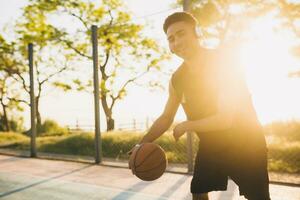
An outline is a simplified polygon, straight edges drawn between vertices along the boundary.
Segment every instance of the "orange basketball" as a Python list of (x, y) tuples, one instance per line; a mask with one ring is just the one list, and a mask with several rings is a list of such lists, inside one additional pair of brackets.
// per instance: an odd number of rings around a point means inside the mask
[(138, 148), (135, 148), (130, 157), (129, 164), (131, 168), (133, 174), (134, 174), (139, 178), (145, 181), (151, 181), (156, 179), (160, 177), (164, 172), (167, 166), (167, 161), (166, 156), (164, 151), (159, 145), (152, 143), (143, 143), (145, 144), (141, 144)]

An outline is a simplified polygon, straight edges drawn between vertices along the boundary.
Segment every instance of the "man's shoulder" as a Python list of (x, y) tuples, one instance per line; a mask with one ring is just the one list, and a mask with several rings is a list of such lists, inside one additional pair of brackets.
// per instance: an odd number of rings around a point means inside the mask
[(176, 76), (176, 77), (180, 75), (184, 69), (184, 63), (181, 63), (173, 73), (172, 72), (172, 77)]
[(182, 63), (182, 65), (181, 63), (173, 73), (171, 76), (171, 80), (170, 81), (173, 87), (175, 88), (182, 87), (179, 85), (182, 85), (182, 81), (184, 80), (184, 63)]

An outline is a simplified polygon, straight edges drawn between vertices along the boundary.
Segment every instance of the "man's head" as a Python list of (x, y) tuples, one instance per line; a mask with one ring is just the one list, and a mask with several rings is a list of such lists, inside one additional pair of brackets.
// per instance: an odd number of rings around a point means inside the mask
[(166, 34), (169, 42), (169, 46), (170, 50), (178, 56), (184, 59), (189, 59), (196, 51), (199, 46), (198, 39), (198, 35), (197, 37), (196, 30), (197, 20), (190, 14), (186, 12), (176, 12), (167, 17), (164, 23), (163, 27), (164, 31)]
[(188, 24), (190, 24), (194, 31), (195, 29), (197, 24), (197, 20), (189, 13), (185, 12), (176, 12), (170, 15), (166, 18), (164, 23), (163, 25), (163, 29), (166, 34), (167, 34), (167, 31), (168, 27), (174, 23), (181, 21), (183, 21)]

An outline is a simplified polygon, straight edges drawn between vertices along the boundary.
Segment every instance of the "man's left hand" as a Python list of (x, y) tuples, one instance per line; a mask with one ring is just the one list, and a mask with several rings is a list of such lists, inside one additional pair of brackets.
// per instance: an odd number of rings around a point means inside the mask
[(184, 127), (184, 123), (185, 122), (181, 123), (175, 126), (174, 130), (173, 131), (173, 135), (176, 142), (179, 140), (179, 139), (186, 131)]

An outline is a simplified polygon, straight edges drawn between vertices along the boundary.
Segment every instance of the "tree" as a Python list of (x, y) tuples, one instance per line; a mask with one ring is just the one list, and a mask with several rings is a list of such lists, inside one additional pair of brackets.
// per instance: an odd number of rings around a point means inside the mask
[(299, 20), (300, 20), (300, 11), (299, 13), (300, 7), (300, 3), (298, 2), (290, 2), (286, 0), (278, 0), (277, 4), (280, 9), (280, 12), (278, 13), (278, 17), (282, 18), (282, 28), (288, 28), (292, 30), (295, 35), (299, 38), (300, 36), (300, 28), (299, 24), (297, 27), (296, 21)]
[[(293, 2), (289, 2), (285, 0), (278, 0), (280, 9), (278, 16), (279, 17), (283, 19), (282, 22), (281, 27), (284, 29), (289, 29), (294, 33), (295, 37), (299, 39), (300, 37), (300, 29), (299, 22), (297, 27), (297, 23), (300, 19), (300, 11), (299, 13), (300, 7), (300, 3)], [(291, 54), (300, 59), (300, 42), (298, 39), (298, 43), (294, 43), (296, 44), (291, 48)], [(293, 72), (290, 73), (290, 77), (300, 77), (300, 70)]]
[[(300, 58), (300, 43), (299, 39), (300, 33), (300, 28), (299, 24), (300, 16), (300, 3), (286, 0), (277, 0), (273, 1), (263, 0), (217, 0), (219, 1), (211, 0), (204, 1), (192, 0), (190, 2), (191, 13), (198, 19), (202, 34), (203, 43), (215, 46), (225, 44), (235, 44), (238, 49), (240, 44), (241, 45), (243, 41), (247, 41), (249, 39), (247, 35), (247, 29), (250, 23), (260, 17), (264, 16), (271, 13), (273, 14), (273, 19), (277, 21), (277, 25), (272, 28), (278, 32), (288, 30), (295, 39), (295, 45), (291, 48), (290, 53), (296, 57)], [(300, 77), (300, 71), (290, 72), (290, 77)], [(176, 5), (183, 5), (183, 0), (177, 0)]]
[[(102, 78), (100, 97), (102, 107), (106, 116), (107, 130), (114, 130), (113, 108), (119, 100), (125, 97), (129, 85), (144, 77), (152, 72), (161, 70), (160, 65), (161, 61), (167, 58), (165, 51), (154, 40), (143, 35), (143, 26), (135, 23), (131, 21), (131, 16), (120, 0), (104, 1), (98, 1), (70, 0), (63, 1), (55, 0), (31, 0), (30, 5), (26, 9), (30, 10), (35, 9), (40, 10), (44, 17), (51, 18), (64, 17), (72, 22), (74, 26), (72, 31), (70, 31), (68, 25), (48, 22), (47, 26), (55, 27), (55, 30), (60, 33), (56, 40), (67, 48), (77, 54), (77, 60), (91, 60), (91, 43), (90, 41), (91, 35), (90, 25), (98, 25), (98, 35), (100, 63), (99, 67)], [(77, 85), (79, 90), (90, 90), (92, 81), (79, 78), (72, 82)]]
[(15, 43), (10, 43), (6, 41), (4, 37), (0, 34), (0, 102), (2, 109), (2, 113), (1, 120), (3, 124), (3, 131), (10, 131), (11, 129), (9, 117), (9, 112), (20, 111), (24, 110), (20, 103), (20, 102), (16, 100), (20, 95), (16, 82), (11, 76), (12, 73), (14, 73), (15, 68), (21, 64), (17, 59), (15, 53)]
[[(205, 1), (191, 0), (190, 3), (191, 12), (198, 20), (204, 42), (211, 40), (218, 41), (216, 45), (220, 44), (225, 43), (229, 40), (231, 41), (241, 37), (244, 30), (252, 19), (256, 18), (270, 11), (275, 8), (275, 4), (269, 1), (253, 0), (217, 0), (219, 1), (209, 0)], [(176, 5), (182, 5), (183, 0), (177, 0)]]
[[(17, 42), (18, 46), (17, 48), (23, 60), (27, 60), (28, 57), (27, 52), (27, 46), (30, 42), (34, 44), (34, 61), (36, 92), (35, 91), (36, 110), (37, 124), (38, 132), (42, 122), (41, 114), (39, 108), (40, 102), (45, 86), (53, 86), (61, 88), (65, 90), (70, 90), (71, 86), (61, 81), (59, 76), (68, 71), (72, 71), (72, 67), (68, 65), (68, 60), (72, 59), (73, 53), (65, 49), (57, 43), (61, 33), (54, 27), (46, 23), (46, 17), (40, 9), (34, 6), (29, 5), (24, 8), (23, 17), (18, 20), (15, 30), (18, 37)], [(28, 78), (28, 70), (29, 72), (27, 61), (26, 64), (20, 65), (16, 67), (11, 75), (22, 86), (23, 90), (28, 94), (27, 96), (17, 100), (25, 103), (30, 106), (29, 100), (30, 92)]]

